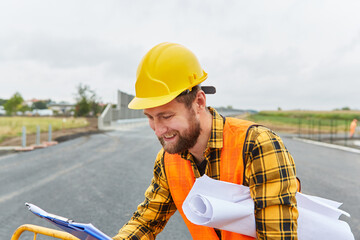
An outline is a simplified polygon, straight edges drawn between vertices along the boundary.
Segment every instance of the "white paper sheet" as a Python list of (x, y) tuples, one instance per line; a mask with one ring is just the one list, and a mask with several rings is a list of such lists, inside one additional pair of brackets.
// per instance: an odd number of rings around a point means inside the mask
[[(197, 179), (193, 187), (189, 193), (183, 204), (183, 210), (186, 216), (192, 223), (239, 233), (250, 236), (256, 237), (256, 229), (254, 213), (254, 203), (250, 195), (249, 188), (244, 186), (215, 180), (205, 175)], [(349, 217), (351, 216), (347, 213), (337, 208), (341, 205), (341, 203), (318, 197), (297, 193), (296, 197), (299, 212), (298, 225), (298, 240), (316, 240), (320, 239), (335, 240), (355, 240), (348, 223), (337, 219), (343, 214)]]

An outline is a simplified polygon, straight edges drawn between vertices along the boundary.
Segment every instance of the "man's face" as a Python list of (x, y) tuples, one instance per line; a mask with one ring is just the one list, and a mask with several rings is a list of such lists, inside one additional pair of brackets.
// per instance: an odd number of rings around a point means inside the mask
[(154, 131), (165, 151), (171, 154), (180, 153), (184, 151), (192, 148), (196, 143), (201, 131), (200, 122), (196, 115), (196, 114), (192, 107), (191, 109), (186, 108), (184, 104), (174, 100), (169, 103), (162, 106), (157, 107), (144, 110), (144, 114), (148, 117), (150, 126)]

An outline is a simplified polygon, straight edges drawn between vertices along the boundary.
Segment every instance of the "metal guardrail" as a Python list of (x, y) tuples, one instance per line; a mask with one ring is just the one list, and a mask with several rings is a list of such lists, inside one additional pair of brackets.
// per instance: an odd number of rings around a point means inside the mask
[(103, 130), (105, 126), (107, 126), (111, 124), (112, 117), (111, 112), (112, 114), (111, 108), (112, 108), (111, 104), (108, 104), (102, 113), (98, 118), (98, 129)]
[(359, 130), (355, 133), (354, 137), (349, 137), (349, 128), (351, 121), (347, 120), (331, 119), (303, 119), (299, 118), (298, 123), (298, 130), (297, 137), (299, 138), (308, 139), (316, 141), (330, 143), (335, 144), (357, 148), (360, 148), (360, 143)]
[(136, 110), (128, 109), (128, 103), (132, 100), (134, 96), (120, 91), (118, 91), (118, 101), (115, 107), (112, 106), (112, 104), (108, 104), (98, 119), (98, 127), (100, 130), (104, 130), (112, 126), (115, 121), (122, 119), (127, 119), (144, 118), (143, 111), (141, 110)]
[[(142, 112), (131, 113), (131, 111), (135, 111), (133, 110), (125, 109), (121, 110), (113, 108), (112, 107), (109, 103), (103, 112), (98, 118), (98, 126), (99, 130), (106, 130), (120, 127), (121, 126), (128, 126), (140, 123), (143, 123), (147, 121), (145, 117)], [(120, 112), (123, 111), (123, 113)]]

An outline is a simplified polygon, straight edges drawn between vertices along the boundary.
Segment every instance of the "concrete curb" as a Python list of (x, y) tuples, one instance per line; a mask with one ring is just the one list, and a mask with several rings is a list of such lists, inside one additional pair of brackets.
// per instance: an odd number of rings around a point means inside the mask
[(19, 147), (14, 149), (15, 151), (20, 152), (25, 152), (34, 150), (35, 148), (31, 146), (26, 146), (28, 147)]
[(0, 146), (0, 155), (3, 155), (15, 152), (26, 152), (44, 148), (56, 145), (59, 142), (55, 141), (50, 141), (52, 142), (43, 142), (42, 144), (38, 145), (32, 145), (24, 147), (20, 146)]
[(313, 140), (304, 139), (296, 137), (293, 137), (294, 140), (296, 140), (311, 144), (317, 145), (330, 148), (346, 151), (355, 153), (360, 154), (360, 150), (355, 148), (348, 147), (334, 144), (327, 143), (315, 141)]
[(0, 146), (0, 152), (3, 151), (13, 151), (17, 148), (20, 148), (22, 146)]

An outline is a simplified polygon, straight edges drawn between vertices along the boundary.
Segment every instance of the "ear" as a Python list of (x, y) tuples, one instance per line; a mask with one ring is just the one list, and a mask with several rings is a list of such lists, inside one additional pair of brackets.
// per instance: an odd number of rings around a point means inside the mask
[(199, 111), (206, 109), (206, 96), (204, 92), (205, 91), (199, 90), (201, 91), (198, 91), (194, 102), (195, 104), (195, 108), (197, 112), (201, 112)]

